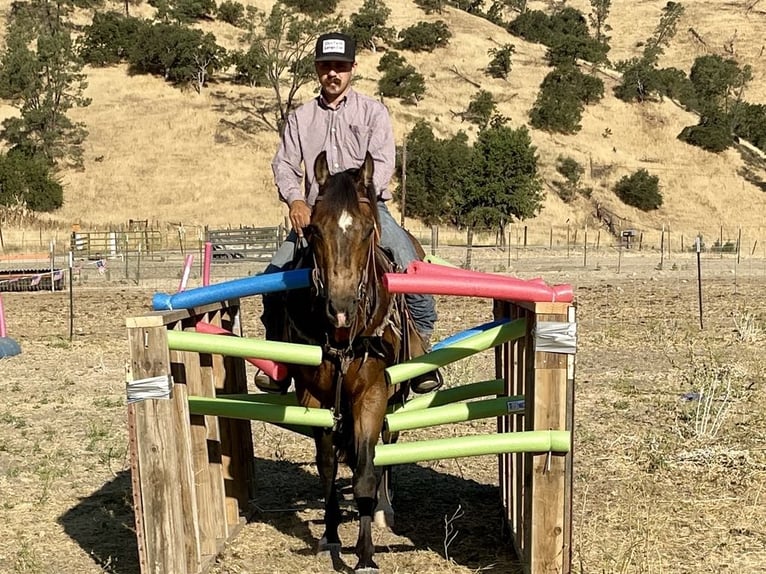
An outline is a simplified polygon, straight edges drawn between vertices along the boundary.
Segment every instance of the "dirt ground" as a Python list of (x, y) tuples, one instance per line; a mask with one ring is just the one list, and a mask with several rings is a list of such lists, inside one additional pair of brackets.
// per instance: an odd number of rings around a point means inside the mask
[[(659, 256), (624, 257), (618, 274), (615, 259), (593, 259), (585, 269), (580, 261), (561, 258), (522, 259), (503, 270), (522, 277), (542, 276), (550, 283), (571, 282), (577, 291), (578, 321), (574, 527), (574, 573), (766, 573), (766, 430), (766, 360), (762, 352), (766, 336), (766, 261), (709, 258), (703, 261), (703, 330), (699, 325), (696, 265), (692, 255), (676, 256), (659, 267)], [(122, 283), (92, 282), (74, 292), (74, 338), (69, 340), (69, 293), (3, 293), (9, 336), (19, 343), (23, 353), (0, 361), (0, 573), (138, 573), (128, 466), (124, 379), (127, 356), (125, 317), (147, 313), (156, 286), (139, 288)], [(515, 571), (514, 557), (500, 537), (496, 468), (494, 456), (401, 466), (395, 474), (397, 531), (375, 531), (379, 565), (387, 573)], [(321, 530), (320, 493), (308, 440), (256, 422), (253, 426), (259, 483), (252, 518), (212, 570), (216, 573), (332, 572), (330, 563), (312, 552)], [(491, 302), (440, 297), (439, 338), (491, 319)], [(449, 386), (492, 375), (491, 356), (480, 356), (447, 368)], [(353, 507), (349, 502), (342, 532), (345, 564), (353, 567)], [(257, 299), (243, 300), (243, 323), (248, 335), (259, 336)], [(493, 422), (463, 424), (440, 431), (441, 435), (490, 431)], [(465, 513), (452, 522), (458, 533), (445, 550), (445, 521), (459, 509)], [(176, 289), (177, 278), (160, 289)]]

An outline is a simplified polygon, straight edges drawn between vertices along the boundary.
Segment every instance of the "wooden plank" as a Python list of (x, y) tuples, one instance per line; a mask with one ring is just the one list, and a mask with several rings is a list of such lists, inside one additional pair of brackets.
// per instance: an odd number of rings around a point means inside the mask
[[(175, 404), (172, 400), (148, 400), (133, 404), (132, 409), (133, 424), (131, 441), (134, 451), (132, 466), (139, 476), (132, 478), (138, 485), (141, 498), (135, 509), (138, 519), (135, 525), (139, 530), (139, 541), (143, 536), (143, 553), (140, 557), (142, 574), (164, 574), (170, 572), (181, 574), (196, 574), (189, 571), (186, 558), (186, 544), (184, 539), (183, 500), (178, 484), (182, 478), (179, 467), (177, 427), (172, 424)], [(128, 334), (131, 360), (130, 371), (135, 380), (170, 374), (169, 355), (165, 328), (129, 329)]]
[[(252, 422), (244, 420), (221, 419), (220, 431), (222, 463), (229, 524), (235, 524), (239, 519), (240, 513), (246, 510), (248, 503), (254, 496), (254, 448), (252, 436)], [(220, 364), (221, 369), (216, 378), (217, 390), (218, 394), (228, 394), (247, 393), (247, 376), (244, 360), (236, 357), (226, 357)], [(222, 326), (234, 332), (240, 329), (239, 307), (230, 307), (222, 312), (220, 318)]]
[(192, 439), (189, 421), (189, 415), (188, 397), (186, 385), (174, 383), (172, 400), (174, 404), (173, 413), (173, 424), (176, 429), (178, 452), (178, 468), (179, 482), (177, 486), (181, 494), (183, 525), (187, 571), (191, 573), (199, 573), (201, 568), (202, 542), (199, 524), (198, 497), (192, 460)]
[(239, 299), (231, 299), (200, 306), (192, 309), (183, 309), (159, 311), (152, 311), (142, 316), (126, 318), (126, 327), (131, 328), (168, 326), (182, 321), (192, 319), (209, 312), (214, 312), (231, 305), (239, 306)]
[[(209, 488), (208, 497), (206, 501), (206, 511), (210, 518), (210, 533), (214, 538), (226, 540), (229, 536), (228, 519), (226, 512), (226, 502), (221, 452), (220, 431), (221, 420), (215, 416), (194, 416), (195, 425), (198, 429), (205, 442), (204, 460), (200, 460), (200, 467), (198, 471), (204, 479)], [(197, 379), (201, 396), (216, 397), (215, 363), (223, 361), (223, 357), (219, 355), (199, 354), (199, 363)], [(216, 323), (215, 317), (220, 313), (218, 311), (206, 314), (205, 319), (209, 322)]]
[[(226, 538), (226, 533), (220, 531), (216, 517), (216, 507), (213, 503), (216, 493), (215, 481), (209, 470), (208, 454), (209, 448), (205, 417), (189, 415), (187, 410), (186, 426), (190, 437), (188, 455), (193, 473), (190, 481), (194, 487), (194, 498), (193, 503), (196, 509), (196, 523), (201, 557), (217, 553), (218, 538)], [(184, 400), (190, 395), (205, 396), (205, 387), (202, 382), (202, 378), (199, 354), (190, 352), (171, 351), (171, 364), (175, 366), (174, 378), (184, 390)], [(217, 489), (219, 494), (222, 490), (222, 486)]]
[[(530, 574), (545, 574), (564, 571), (565, 491), (566, 457), (561, 455), (536, 454), (532, 458), (531, 479), (527, 494), (530, 498), (529, 530), (527, 534)], [(559, 353), (536, 352), (534, 362), (533, 430), (566, 429), (567, 397), (566, 393), (567, 379), (567, 355)], [(567, 321), (567, 313), (555, 314), (538, 314), (535, 321)]]

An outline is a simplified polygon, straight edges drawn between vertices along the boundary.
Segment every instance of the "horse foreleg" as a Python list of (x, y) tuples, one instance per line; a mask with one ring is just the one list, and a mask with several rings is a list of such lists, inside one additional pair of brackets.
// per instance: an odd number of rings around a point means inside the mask
[(320, 540), (318, 550), (334, 552), (339, 554), (341, 549), (341, 543), (338, 533), (338, 528), (341, 518), (335, 481), (338, 467), (337, 458), (331, 432), (318, 428), (315, 432), (316, 454), (316, 462), (322, 485), (322, 489), (325, 502), (325, 532)]
[(354, 406), (354, 419), (355, 441), (357, 457), (353, 477), (354, 495), (359, 514), (359, 531), (356, 549), (356, 553), (359, 559), (354, 571), (369, 573), (378, 572), (378, 565), (373, 561), (374, 545), (372, 539), (372, 525), (373, 515), (377, 502), (378, 477), (373, 464), (376, 444), (381, 431), (386, 404), (385, 397), (373, 399), (374, 392), (364, 400), (357, 401)]
[[(374, 523), (379, 527), (393, 530), (395, 513), (392, 503), (392, 490), (391, 481), (392, 467), (385, 467), (377, 473), (379, 473), (377, 495), (377, 504), (374, 515)], [(385, 430), (382, 434), (382, 440), (384, 444), (391, 444), (396, 442), (398, 438), (398, 433), (391, 433)]]

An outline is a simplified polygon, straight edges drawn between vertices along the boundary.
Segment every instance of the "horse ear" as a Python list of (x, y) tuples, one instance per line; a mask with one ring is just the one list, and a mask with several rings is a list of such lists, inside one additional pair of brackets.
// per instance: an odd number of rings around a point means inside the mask
[(360, 170), (360, 178), (363, 180), (365, 187), (370, 188), (373, 186), (374, 162), (373, 158), (369, 152), (367, 152), (365, 158), (364, 162)]
[(330, 176), (329, 168), (327, 162), (326, 152), (322, 151), (317, 157), (314, 163), (314, 171), (316, 180), (320, 188), (323, 186)]

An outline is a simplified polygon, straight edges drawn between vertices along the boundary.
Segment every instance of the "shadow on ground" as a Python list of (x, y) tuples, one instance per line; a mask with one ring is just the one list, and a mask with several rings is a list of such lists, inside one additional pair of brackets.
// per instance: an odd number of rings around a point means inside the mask
[(139, 574), (138, 553), (131, 496), (131, 480), (129, 471), (122, 471), (111, 481), (89, 496), (80, 500), (78, 504), (59, 517), (58, 521), (70, 537), (80, 545), (105, 572), (116, 574)]
[[(512, 572), (517, 568), (521, 572), (511, 545), (501, 534), (502, 520), (498, 488), (437, 471), (418, 465), (404, 465), (394, 468), (393, 483), (396, 518), (395, 534), (409, 539), (412, 544), (395, 544), (376, 548), (380, 554), (429, 549), (444, 557), (445, 529), (445, 516), (450, 519), (459, 507), (464, 514), (452, 523), (458, 534), (448, 548), (449, 558), (459, 565), (476, 570), (492, 565), (501, 571)], [(259, 494), (250, 521), (269, 524), (284, 534), (302, 540), (306, 545), (301, 554), (314, 554), (317, 542), (306, 521), (299, 516), (299, 512), (307, 508), (322, 509), (319, 479), (306, 464), (255, 458), (256, 477), (269, 477), (268, 484), (258, 478), (256, 490)], [(356, 513), (346, 494), (346, 503), (342, 503), (344, 521), (356, 521)], [(355, 540), (344, 540), (344, 552), (352, 553)], [(350, 490), (349, 480), (340, 479), (339, 486), (344, 493)]]

